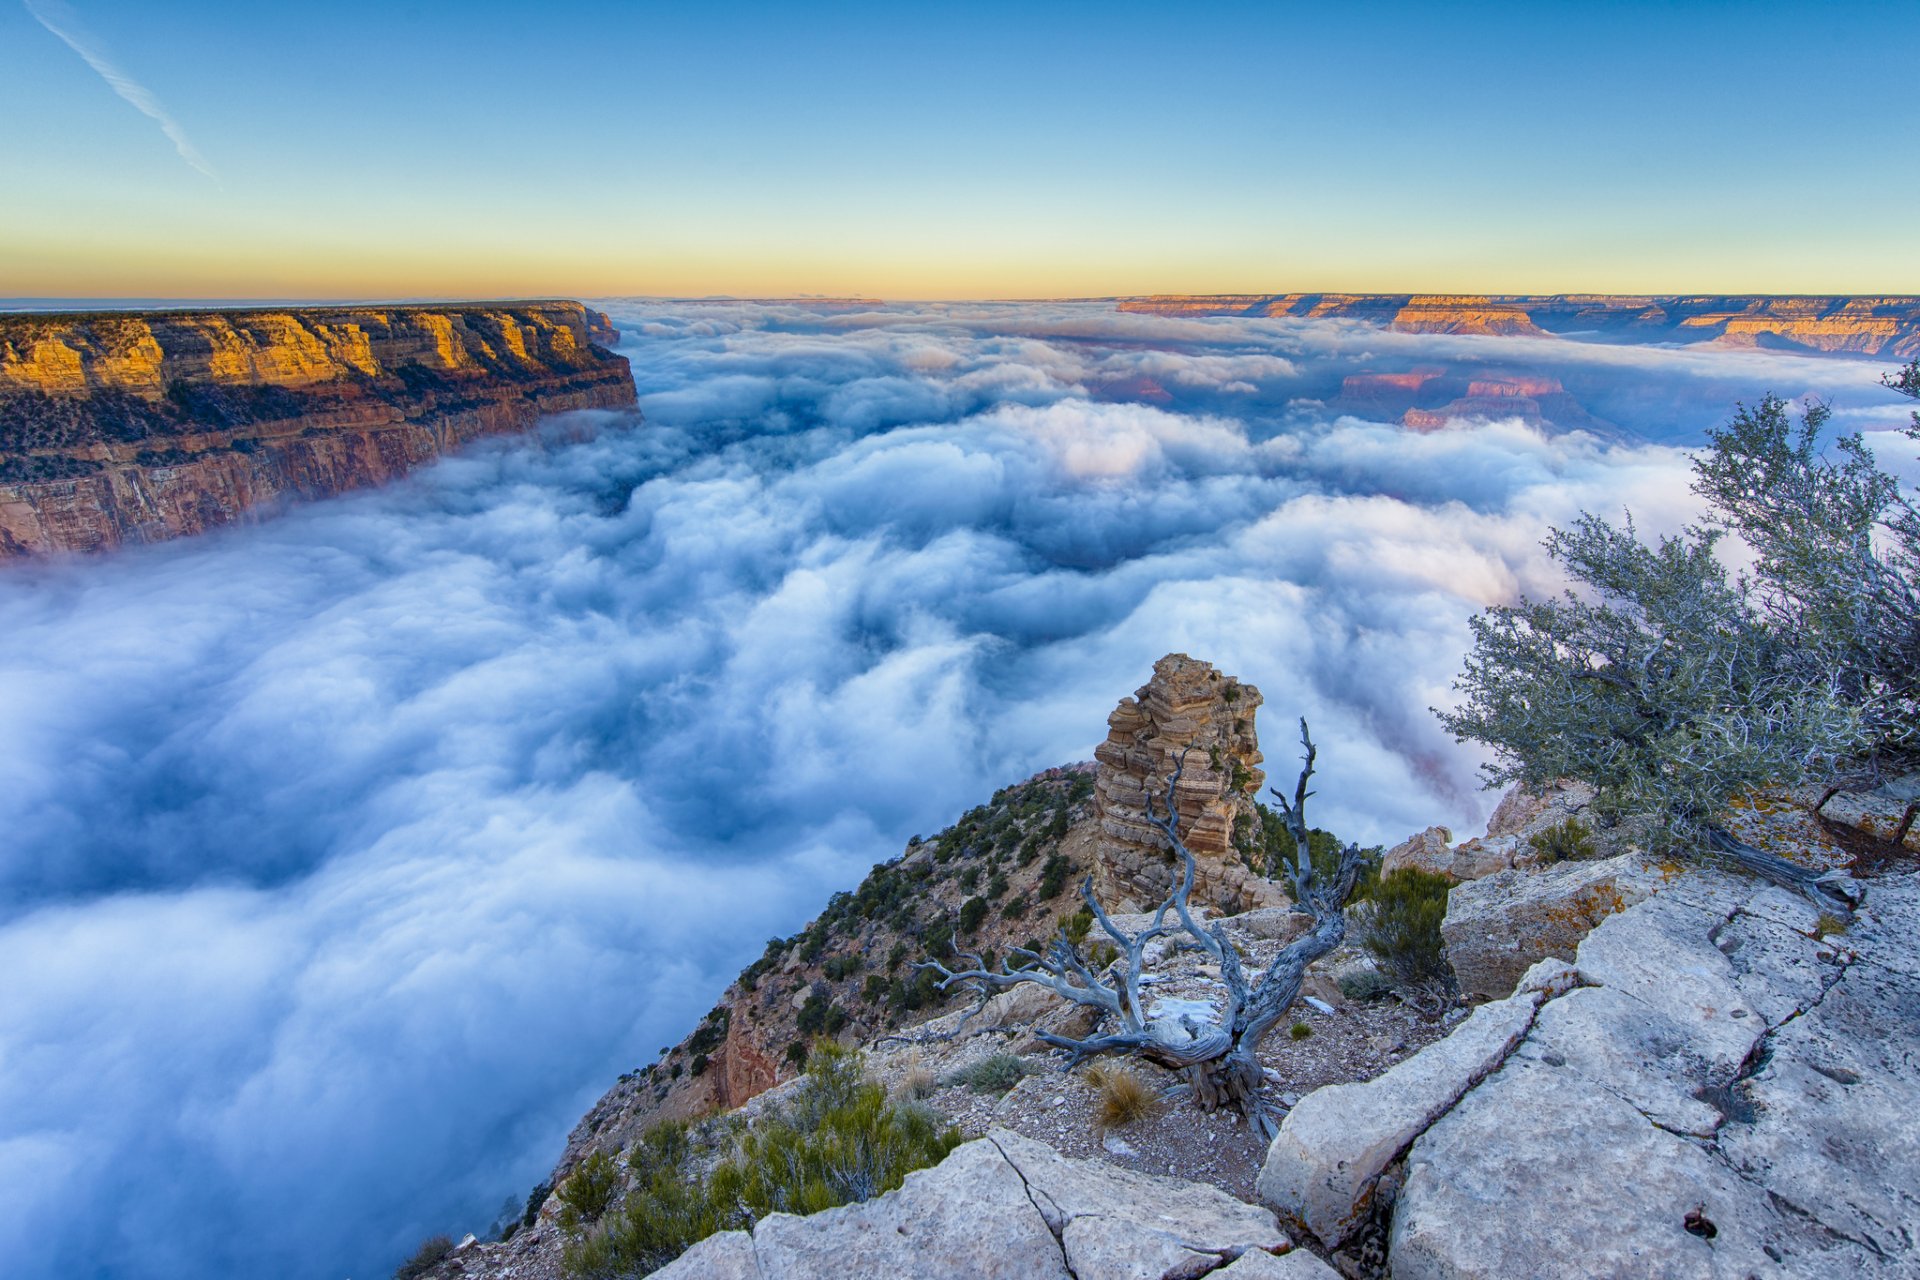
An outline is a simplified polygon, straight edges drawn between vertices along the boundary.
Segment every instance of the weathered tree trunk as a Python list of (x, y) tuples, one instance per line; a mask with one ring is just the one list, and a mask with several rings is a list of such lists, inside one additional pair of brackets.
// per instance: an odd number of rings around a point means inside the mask
[(1858, 903), (1861, 895), (1858, 885), (1842, 871), (1819, 872), (1757, 849), (1717, 825), (1705, 828), (1705, 840), (1710, 850), (1754, 874), (1805, 896), (1822, 908), (1848, 915)]
[[(1323, 880), (1313, 868), (1304, 808), (1316, 753), (1303, 719), (1301, 726), (1305, 760), (1293, 798), (1271, 791), (1296, 842), (1295, 863), (1289, 870), (1297, 909), (1313, 917), (1312, 927), (1277, 955), (1257, 983), (1248, 983), (1237, 951), (1218, 922), (1204, 930), (1191, 914), (1189, 899), (1196, 874), (1195, 858), (1180, 837), (1173, 800), (1184, 765), (1184, 751), (1167, 785), (1163, 816), (1148, 803), (1148, 817), (1164, 831), (1181, 865), (1181, 875), (1145, 930), (1131, 934), (1117, 927), (1093, 894), (1089, 875), (1080, 894), (1103, 931), (1120, 948), (1120, 958), (1097, 975), (1064, 932), (1042, 956), (1018, 949), (1030, 961), (1017, 968), (986, 969), (975, 955), (973, 968), (955, 971), (936, 961), (922, 965), (942, 974), (941, 989), (960, 981), (979, 992), (983, 1003), (992, 990), (1022, 983), (1043, 985), (1069, 1001), (1091, 1007), (1120, 1022), (1118, 1031), (1079, 1039), (1037, 1031), (1040, 1040), (1070, 1052), (1068, 1067), (1099, 1053), (1129, 1053), (1181, 1074), (1204, 1111), (1231, 1104), (1271, 1134), (1273, 1121), (1257, 1098), (1264, 1079), (1257, 1048), (1298, 995), (1308, 966), (1341, 944), (1346, 930), (1344, 907), (1358, 877), (1361, 855), (1357, 845), (1346, 846), (1331, 880)], [(1149, 1017), (1140, 993), (1145, 944), (1176, 933), (1216, 961), (1229, 1000), (1221, 1019), (1203, 1023), (1189, 1015), (1176, 1021)]]

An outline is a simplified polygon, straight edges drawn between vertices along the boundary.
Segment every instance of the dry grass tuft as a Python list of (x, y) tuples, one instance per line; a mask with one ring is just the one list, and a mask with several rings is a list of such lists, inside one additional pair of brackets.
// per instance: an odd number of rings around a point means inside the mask
[(909, 1058), (904, 1072), (896, 1087), (896, 1095), (907, 1100), (918, 1100), (926, 1098), (935, 1090), (937, 1083), (936, 1075), (925, 1066), (916, 1050)]
[(1095, 1120), (1102, 1130), (1123, 1126), (1149, 1117), (1158, 1110), (1158, 1097), (1152, 1085), (1132, 1068), (1118, 1065), (1096, 1065), (1085, 1071), (1085, 1079), (1099, 1094)]

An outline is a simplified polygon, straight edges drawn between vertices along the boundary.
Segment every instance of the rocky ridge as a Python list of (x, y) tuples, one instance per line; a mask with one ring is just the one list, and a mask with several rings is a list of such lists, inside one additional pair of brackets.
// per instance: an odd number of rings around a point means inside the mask
[(1642, 900), (1607, 916), (1578, 942), (1573, 963), (1545, 958), (1526, 972), (1514, 993), (1480, 1007), (1454, 1035), (1369, 1082), (1322, 1090), (1303, 1099), (1282, 1124), (1259, 1180), (1261, 1198), (1330, 1248), (1388, 1217), (1390, 1274), (1403, 1280), (1533, 1277), (1912, 1275), (1920, 1265), (1920, 1133), (1912, 1119), (1920, 1105), (1920, 941), (1920, 876), (1877, 880), (1856, 920), (1845, 930), (1784, 890), (1708, 870), (1671, 871), (1645, 864), (1615, 870), (1642, 883)]
[(384, 482), (476, 438), (528, 429), (543, 415), (578, 409), (633, 409), (637, 396), (627, 361), (606, 348), (619, 337), (605, 317), (573, 301), (460, 305), (141, 312), (23, 313), (0, 316), (0, 556), (92, 551), (192, 534), (238, 520), (279, 498), (312, 498)]
[[(977, 1011), (933, 998), (914, 1020), (899, 1010), (837, 1028), (894, 1095), (923, 1101), (973, 1140), (890, 1195), (805, 1218), (772, 1215), (750, 1231), (712, 1237), (659, 1275), (748, 1277), (1061, 1276), (1339, 1275), (1362, 1277), (1908, 1275), (1916, 1259), (1920, 1142), (1910, 1121), (1920, 1100), (1920, 880), (1911, 857), (1883, 854), (1850, 929), (1776, 889), (1710, 869), (1659, 861), (1598, 820), (1586, 789), (1566, 784), (1539, 795), (1509, 793), (1481, 837), (1459, 845), (1433, 827), (1386, 855), (1455, 879), (1442, 936), (1475, 1007), (1434, 1011), (1368, 996), (1372, 959), (1349, 945), (1309, 974), (1294, 1031), (1262, 1046), (1270, 1103), (1286, 1117), (1269, 1149), (1227, 1113), (1201, 1114), (1170, 1092), (1156, 1115), (1110, 1131), (1096, 1121), (1097, 1090), (1081, 1072), (1050, 1072), (1036, 1028), (1087, 1034), (1086, 1012), (1034, 987), (1003, 992)], [(1005, 869), (1020, 848), (1077, 848), (1077, 869), (1107, 846), (1107, 796), (1126, 794), (1127, 752), (1104, 752), (1098, 773), (1080, 765), (1007, 790), (933, 841), (917, 841), (793, 940), (769, 948), (720, 1008), (772, 984), (762, 1010), (830, 1009), (849, 992), (838, 956), (876, 952), (872, 928), (916, 893), (933, 902), (908, 909), (923, 942), (965, 899), (953, 868)], [(723, 1044), (740, 1012), (716, 1013), (688, 1043), (608, 1095), (575, 1133), (555, 1179), (590, 1149), (621, 1150), (657, 1115), (721, 1104), (689, 1083), (715, 1074), (718, 1049), (695, 1077), (676, 1069), (699, 1038)], [(1815, 862), (1847, 859), (1847, 840), (1878, 839), (1920, 778), (1844, 794), (1756, 804), (1752, 819)], [(504, 1243), (464, 1242), (434, 1275), (554, 1280), (564, 1237), (551, 1197)], [(1213, 669), (1173, 654), (1113, 718), (1131, 745), (1146, 722), (1214, 723)], [(1248, 966), (1266, 965), (1299, 925), (1287, 909), (1222, 903), (1210, 912)], [(1153, 960), (1155, 1000), (1216, 1002), (1224, 988), (1199, 955), (1163, 951)], [(961, 1084), (968, 1065), (1027, 1054), (1028, 1076), (993, 1097)], [(737, 1109), (728, 1123), (751, 1124), (793, 1094), (792, 1065), (774, 1054), (776, 1082)], [(1571, 819), (1590, 824), (1595, 839), (1567, 861), (1552, 861), (1538, 839)], [(1258, 751), (1249, 723), (1240, 751)]]
[(1121, 311), (1198, 316), (1233, 315), (1360, 320), (1398, 332), (1511, 336), (1561, 336), (1618, 342), (1711, 343), (1724, 346), (1757, 347), (1813, 353), (1850, 353), (1904, 361), (1920, 355), (1920, 298), (1901, 296), (1749, 296), (1461, 295), (1291, 293), (1127, 298), (1117, 303)]

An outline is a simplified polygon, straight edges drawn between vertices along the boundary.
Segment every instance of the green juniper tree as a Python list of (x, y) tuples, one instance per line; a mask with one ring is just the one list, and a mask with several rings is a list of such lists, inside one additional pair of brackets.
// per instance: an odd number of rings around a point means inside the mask
[[(1914, 585), (1920, 565), (1920, 515), (1856, 435), (1840, 439), (1832, 457), (1819, 447), (1827, 409), (1812, 406), (1795, 427), (1783, 401), (1770, 397), (1715, 432), (1695, 466), (1695, 489), (1712, 508), (1707, 523), (1648, 546), (1628, 519), (1622, 528), (1589, 514), (1550, 534), (1544, 548), (1581, 588), (1556, 599), (1493, 607), (1471, 621), (1475, 645), (1457, 682), (1463, 704), (1440, 717), (1456, 738), (1493, 746), (1497, 757), (1485, 770), (1490, 785), (1577, 778), (1595, 787), (1605, 810), (1646, 820), (1673, 847), (1717, 854), (1837, 909), (1850, 907), (1858, 891), (1842, 874), (1821, 875), (1751, 847), (1725, 825), (1732, 803), (1759, 788), (1796, 782), (1854, 756), (1907, 749), (1917, 740), (1916, 694), (1920, 692), (1920, 615)], [(1731, 578), (1715, 550), (1727, 534), (1737, 535), (1753, 552), (1753, 572)], [(1886, 384), (1920, 399), (1919, 361)]]

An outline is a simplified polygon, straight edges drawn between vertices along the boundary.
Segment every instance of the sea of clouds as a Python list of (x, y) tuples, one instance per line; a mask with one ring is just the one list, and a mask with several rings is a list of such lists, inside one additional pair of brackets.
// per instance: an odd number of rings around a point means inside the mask
[[(308, 505), (246, 528), (98, 559), (0, 571), (0, 1068), (0, 1256), (10, 1277), (377, 1277), (429, 1232), (479, 1229), (548, 1170), (571, 1123), (614, 1078), (680, 1038), (767, 937), (799, 928), (829, 896), (1010, 781), (1091, 754), (1111, 709), (1170, 650), (1199, 655), (1262, 687), (1268, 764), (1284, 775), (1301, 714), (1322, 744), (1316, 822), (1364, 842), (1393, 841), (1437, 821), (1466, 833), (1487, 810), (1474, 755), (1436, 725), (1478, 607), (1561, 585), (1537, 547), (1549, 524), (1629, 505), (1649, 533), (1695, 517), (1683, 449), (1742, 397), (1819, 394), (1908, 460), (1900, 410), (1868, 361), (1384, 333), (1360, 325), (1119, 315), (1101, 304), (850, 309), (614, 302), (646, 415), (568, 414), (529, 438), (486, 443), (387, 489)], [(1557, 369), (1620, 437), (1549, 433), (1509, 420), (1417, 434), (1328, 409), (1344, 373), (1420, 364)]]

